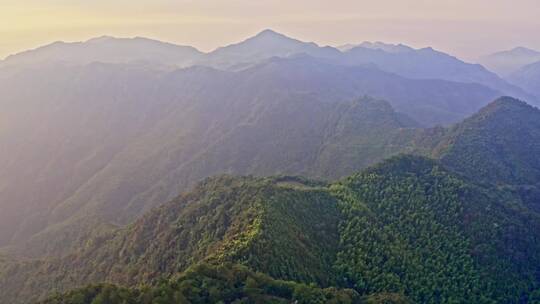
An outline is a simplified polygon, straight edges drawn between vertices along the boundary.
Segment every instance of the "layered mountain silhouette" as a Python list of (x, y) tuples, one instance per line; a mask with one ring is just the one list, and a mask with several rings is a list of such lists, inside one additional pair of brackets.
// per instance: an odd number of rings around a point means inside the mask
[(86, 65), (94, 62), (111, 63), (133, 63), (170, 66), (183, 67), (192, 65), (199, 60), (203, 53), (192, 47), (186, 46), (181, 46), (141, 37), (131, 38), (119, 38), (104, 36), (81, 42), (68, 43), (59, 41), (46, 46), (9, 56), (4, 61), (0, 61), (0, 66), (39, 65), (58, 63), (69, 65)]
[(523, 88), (528, 91), (536, 95), (536, 96), (540, 96), (540, 60), (536, 62), (525, 66), (521, 68), (512, 74), (508, 76), (508, 81)]
[(343, 56), (339, 58), (339, 61), (348, 65), (363, 65), (372, 64), (385, 71), (397, 74), (405, 77), (419, 79), (439, 79), (467, 83), (475, 83), (499, 90), (505, 93), (516, 97), (534, 101), (536, 99), (520, 88), (509, 84), (494, 73), (490, 72), (480, 65), (466, 63), (452, 56), (435, 50), (431, 48), (414, 49), (401, 45), (362, 44), (345, 52)]
[(378, 49), (389, 53), (393, 53), (410, 52), (415, 50), (408, 46), (401, 44), (396, 45), (394, 44), (390, 44), (378, 41), (373, 42), (366, 41), (359, 44), (350, 44), (342, 45), (337, 48), (343, 52), (346, 52), (354, 48), (364, 48), (377, 50)]
[(340, 57), (340, 52), (332, 47), (321, 47), (314, 43), (309, 43), (291, 38), (271, 30), (267, 29), (254, 36), (242, 42), (219, 48), (214, 51), (209, 53), (207, 56), (200, 64), (223, 68), (233, 68), (260, 62), (273, 57), (288, 57), (300, 54), (305, 54), (319, 58), (325, 58)]
[(179, 46), (143, 38), (123, 39), (104, 36), (80, 43), (67, 43), (59, 42), (40, 48), (11, 56), (0, 62), (0, 66), (47, 63), (87, 64), (93, 62), (116, 63), (130, 63), (160, 65), (164, 68), (174, 68), (200, 65), (223, 69), (239, 70), (247, 68), (273, 57), (289, 57), (301, 54), (306, 54), (316, 58), (324, 59), (343, 65), (372, 65), (384, 71), (410, 78), (437, 79), (480, 84), (509, 95), (536, 103), (538, 98), (511, 84), (479, 65), (466, 63), (454, 57), (430, 48), (416, 49), (403, 45), (392, 45), (379, 42), (373, 43), (367, 42), (342, 48), (343, 52), (335, 48), (327, 46), (323, 47), (311, 42), (304, 42), (267, 29), (244, 41), (217, 49), (208, 53), (202, 53), (191, 47)]
[[(170, 72), (129, 65), (92, 64), (84, 67), (57, 67), (22, 70), (6, 78), (0, 86), (10, 97), (3, 100), (5, 123), (1, 156), (3, 188), (0, 194), (3, 207), (1, 237), (3, 245), (12, 244), (12, 240), (23, 241), (48, 231), (79, 231), (59, 224), (69, 220), (78, 226), (89, 221), (89, 228), (97, 224), (87, 216), (96, 214), (108, 224), (125, 224), (152, 207), (173, 197), (201, 178), (220, 173), (268, 175), (273, 174), (303, 174), (314, 177), (329, 178), (344, 176), (402, 150), (390, 140), (397, 129), (455, 121), (475, 111), (499, 94), (482, 86), (435, 80), (412, 80), (370, 68), (333, 65), (311, 57), (302, 56), (288, 59), (275, 58), (251, 68), (237, 72), (218, 71), (210, 68), (196, 67)], [(367, 94), (389, 103), (357, 102), (358, 97)], [(50, 247), (56, 245), (47, 236), (43, 244)], [(68, 239), (71, 234), (62, 232)], [(29, 85), (33, 91), (24, 90)], [(24, 191), (28, 186), (34, 191)]]
[(538, 51), (523, 47), (517, 47), (510, 50), (498, 52), (480, 58), (480, 63), (489, 69), (504, 77), (508, 76), (525, 66), (531, 64), (540, 60), (540, 52)]

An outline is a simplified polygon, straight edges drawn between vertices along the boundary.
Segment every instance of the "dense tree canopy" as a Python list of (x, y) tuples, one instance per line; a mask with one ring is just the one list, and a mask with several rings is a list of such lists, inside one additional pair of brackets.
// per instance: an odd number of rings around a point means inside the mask
[[(175, 279), (161, 281), (153, 287), (144, 287), (137, 289), (128, 289), (108, 284), (93, 285), (64, 294), (54, 295), (40, 304), (171, 304), (175, 303), (182, 304), (231, 303), (293, 303), (304, 304), (327, 303), (342, 304), (363, 303), (364, 301), (357, 292), (353, 290), (331, 288), (323, 289), (310, 285), (285, 281), (275, 280), (264, 274), (252, 272), (245, 266), (226, 263), (220, 266), (201, 264), (191, 268)], [(378, 295), (372, 297), (369, 303), (405, 303), (406, 299), (399, 295), (383, 295), (390, 301), (379, 301)]]

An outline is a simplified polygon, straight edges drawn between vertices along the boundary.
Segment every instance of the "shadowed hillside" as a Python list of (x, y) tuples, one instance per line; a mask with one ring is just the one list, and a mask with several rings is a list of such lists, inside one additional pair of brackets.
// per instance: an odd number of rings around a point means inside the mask
[[(325, 64), (313, 58), (302, 57), (293, 59), (276, 59), (240, 72), (226, 72), (200, 67), (168, 72), (162, 72), (129, 65), (94, 64), (83, 67), (20, 70), (0, 82), (0, 88), (9, 93), (1, 103), (6, 109), (0, 139), (3, 148), (0, 152), (1, 179), (0, 203), (3, 207), (0, 235), (1, 244), (19, 246), (29, 240), (35, 245), (21, 250), (24, 254), (34, 256), (58, 253), (55, 248), (70, 248), (83, 241), (84, 230), (96, 225), (104, 228), (128, 223), (156, 205), (173, 198), (183, 189), (208, 176), (223, 173), (266, 175), (277, 174), (299, 174), (322, 178), (332, 178), (344, 176), (402, 150), (393, 139), (398, 129), (411, 127), (436, 121), (453, 121), (473, 112), (498, 94), (480, 86), (433, 80), (410, 80), (369, 68), (354, 68)], [(357, 101), (364, 94), (387, 98), (390, 105), (374, 101)], [(23, 89), (30, 84), (33, 90)], [(25, 114), (26, 120), (17, 119)]]

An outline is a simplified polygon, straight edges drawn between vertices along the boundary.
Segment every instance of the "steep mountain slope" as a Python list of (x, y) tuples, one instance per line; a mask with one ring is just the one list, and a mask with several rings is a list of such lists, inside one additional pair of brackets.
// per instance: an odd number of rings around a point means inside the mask
[(493, 102), (471, 117), (462, 122), (448, 129), (437, 129), (420, 131), (415, 135), (411, 145), (416, 152), (437, 158), (451, 170), (476, 182), (487, 184), (492, 184), (518, 195), (529, 208), (536, 211), (540, 211), (540, 163), (536, 156), (540, 154), (540, 110), (514, 98), (504, 97)]
[(503, 97), (491, 103), (476, 114), (436, 136), (436, 145), (433, 149), (432, 155), (440, 159), (445, 165), (453, 170), (478, 182), (512, 185), (518, 185), (535, 184), (540, 182), (540, 159), (536, 156), (540, 154), (540, 110), (529, 105), (524, 102), (508, 97)]
[(75, 42), (71, 43), (57, 42), (35, 49), (9, 56), (4, 60), (0, 62), (0, 66), (7, 67), (11, 66), (32, 65), (47, 65), (61, 63), (71, 65), (84, 65), (95, 62), (110, 63), (129, 63), (136, 62), (148, 64), (157, 67), (161, 65), (177, 67), (181, 67), (193, 65), (203, 54), (194, 48), (189, 46), (180, 46), (155, 40), (140, 37), (134, 38), (117, 38), (105, 36), (82, 42)]
[(310, 57), (274, 59), (255, 67), (238, 72), (225, 72), (202, 67), (196, 67), (170, 72), (156, 71), (132, 65), (93, 64), (85, 67), (57, 67), (23, 70), (5, 75), (0, 85), (7, 97), (0, 102), (4, 108), (0, 140), (0, 203), (4, 211), (1, 215), (0, 243), (17, 245), (30, 239), (39, 248), (33, 251), (25, 245), (20, 253), (33, 255), (58, 254), (54, 249), (79, 244), (73, 238), (88, 227), (98, 225), (105, 230), (111, 224), (126, 224), (156, 205), (175, 197), (179, 192), (204, 177), (221, 173), (268, 175), (286, 173), (328, 178), (344, 176), (402, 150), (393, 139), (399, 129), (417, 126), (402, 114), (396, 113), (384, 102), (356, 100), (365, 93), (387, 99), (398, 112), (412, 114), (423, 123), (452, 122), (473, 112), (499, 94), (484, 87), (436, 80), (410, 80), (374, 69), (333, 65)]
[[(0, 102), (3, 108), (0, 138), (2, 145), (0, 151), (1, 183), (0, 192), (2, 213), (0, 223), (0, 244), (14, 237), (24, 239), (46, 225), (52, 202), (61, 202), (71, 195), (81, 184), (89, 180), (109, 163), (118, 152), (145, 129), (149, 128), (159, 111), (159, 104), (148, 102), (151, 92), (148, 86), (156, 75), (137, 69), (106, 69), (101, 65), (94, 65), (81, 69), (32, 69), (1, 81), (0, 88), (7, 96)], [(124, 90), (122, 98), (116, 92), (130, 86), (130, 91)]]
[[(83, 248), (62, 259), (46, 261), (24, 262), (20, 265), (2, 272), (1, 289), (3, 299), (28, 299), (28, 295), (43, 295), (55, 288), (77, 287), (90, 282), (106, 281), (132, 285), (141, 282), (152, 282), (163, 276), (169, 276), (204, 260), (216, 263), (231, 261), (239, 262), (278, 278), (293, 279), (327, 285), (335, 280), (331, 269), (337, 247), (338, 210), (334, 200), (319, 184), (292, 178), (264, 179), (223, 177), (204, 180), (194, 190), (151, 212), (128, 227), (106, 237), (94, 239)], [(33, 278), (25, 277), (25, 270), (34, 273)]]
[(508, 81), (516, 85), (521, 87), (537, 96), (540, 96), (540, 58), (538, 61), (525, 66), (521, 68), (512, 74), (507, 77)]
[(235, 178), (226, 176), (205, 180), (191, 192), (151, 212), (134, 224), (107, 237), (95, 239), (79, 251), (60, 259), (8, 263), (0, 272), (1, 299), (14, 303), (55, 290), (63, 290), (89, 283), (104, 281), (131, 285), (157, 282), (160, 276), (170, 276), (202, 261), (215, 265), (231, 262), (242, 264), (276, 278), (356, 289), (362, 295), (383, 292), (403, 293), (414, 302), (431, 303), (489, 303), (493, 302), (516, 303), (530, 299), (538, 287), (537, 273), (540, 263), (540, 216), (530, 211), (513, 194), (490, 187), (479, 187), (449, 173), (438, 163), (422, 157), (400, 156), (329, 186), (299, 178), (286, 177), (270, 178)]
[(521, 68), (529, 64), (540, 61), (540, 52), (538, 51), (523, 47), (517, 47), (510, 50), (498, 52), (480, 58), (479, 62), (486, 67), (504, 77), (505, 77), (515, 72)]

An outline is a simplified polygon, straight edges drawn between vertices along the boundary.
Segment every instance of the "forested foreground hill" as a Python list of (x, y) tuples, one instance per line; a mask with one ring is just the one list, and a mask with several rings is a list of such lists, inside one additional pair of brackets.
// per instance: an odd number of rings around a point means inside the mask
[[(240, 264), (276, 279), (311, 284), (325, 288), (352, 289), (361, 296), (383, 293), (402, 294), (412, 302), (433, 303), (516, 303), (535, 299), (539, 285), (537, 278), (540, 263), (540, 216), (526, 207), (518, 197), (490, 186), (479, 186), (450, 173), (435, 161), (416, 156), (399, 156), (331, 185), (292, 177), (258, 178), (224, 176), (205, 180), (190, 192), (148, 214), (135, 223), (108, 236), (88, 242), (86, 247), (64, 258), (6, 264), (0, 280), (2, 301), (14, 303), (45, 296), (53, 290), (62, 291), (92, 283), (106, 282), (129, 286), (144, 284), (154, 286), (148, 292), (171, 287), (180, 297), (190, 290), (196, 290), (201, 282), (196, 279), (174, 285), (175, 280), (164, 283), (160, 279), (172, 277), (201, 262), (217, 265)], [(229, 290), (227, 283), (203, 285), (204, 292), (235, 294), (247, 286), (247, 282)], [(258, 286), (259, 292), (269, 297), (269, 288)], [(145, 291), (125, 291), (136, 298)], [(95, 287), (90, 287), (78, 293), (90, 293)], [(67, 295), (56, 299), (71, 299)], [(315, 288), (313, 292), (326, 293)]]
[(409, 303), (403, 295), (397, 294), (379, 294), (363, 297), (353, 290), (349, 289), (342, 290), (334, 288), (321, 289), (313, 285), (309, 285), (287, 281), (275, 280), (261, 273), (256, 273), (241, 265), (229, 264), (218, 266), (203, 264), (191, 268), (177, 278), (169, 281), (163, 281), (154, 287), (146, 287), (135, 289), (129, 289), (105, 284), (93, 285), (66, 293), (53, 296), (40, 304), (70, 304), (75, 303), (82, 304), (105, 303), (146, 304), (191, 303), (195, 304), (218, 303), (299, 303), (305, 304), (318, 303)]

